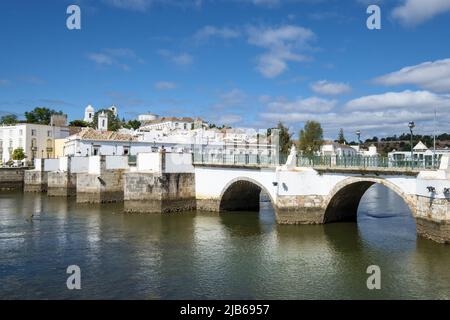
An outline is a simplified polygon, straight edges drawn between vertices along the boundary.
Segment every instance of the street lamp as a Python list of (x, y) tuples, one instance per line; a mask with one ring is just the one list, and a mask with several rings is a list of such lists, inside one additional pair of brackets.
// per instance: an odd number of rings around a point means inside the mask
[(410, 139), (411, 155), (411, 166), (413, 166), (413, 130), (415, 127), (415, 123), (412, 121), (411, 120), (408, 124), (408, 126), (410, 130)]
[(359, 130), (357, 130), (356, 133), (358, 140), (358, 152), (360, 152), (360, 141), (361, 131)]

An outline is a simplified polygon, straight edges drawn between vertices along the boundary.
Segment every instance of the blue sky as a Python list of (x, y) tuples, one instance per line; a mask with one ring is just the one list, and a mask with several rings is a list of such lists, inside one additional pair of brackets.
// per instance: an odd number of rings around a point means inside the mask
[[(450, 0), (444, 0), (372, 0), (321, 0), (113, 0), (45, 1), (5, 0), (0, 3), (0, 114), (13, 113), (20, 115), (39, 105), (67, 112), (70, 119), (82, 119), (85, 106), (90, 103), (96, 108), (117, 104), (121, 118), (131, 119), (144, 112), (153, 112), (161, 115), (198, 116), (217, 124), (262, 128), (272, 127), (281, 119), (296, 133), (308, 119), (321, 121), (327, 138), (335, 138), (341, 126), (351, 141), (357, 129), (361, 130), (363, 138), (406, 132), (408, 121), (415, 120), (418, 133), (429, 134), (433, 132), (434, 108), (438, 115), (438, 132), (450, 132)], [(379, 4), (383, 20), (381, 30), (369, 30), (366, 26), (368, 4)], [(66, 25), (66, 9), (69, 4), (77, 4), (81, 9), (81, 30), (67, 30)]]

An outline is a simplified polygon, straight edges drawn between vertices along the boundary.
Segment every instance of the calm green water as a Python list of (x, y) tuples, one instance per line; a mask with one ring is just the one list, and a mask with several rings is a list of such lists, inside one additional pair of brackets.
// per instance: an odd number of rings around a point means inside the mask
[[(371, 188), (366, 194), (360, 207), (357, 224), (345, 223), (320, 226), (280, 226), (276, 224), (270, 203), (266, 203), (259, 214), (242, 212), (219, 215), (193, 212), (174, 215), (123, 215), (121, 206), (115, 205), (94, 206), (77, 204), (72, 200), (48, 198), (44, 195), (13, 193), (0, 193), (0, 299), (30, 298), (45, 299), (111, 298), (116, 299), (364, 299), (381, 298), (450, 299), (450, 247), (416, 238), (415, 223), (403, 201), (382, 186)], [(66, 267), (73, 264), (80, 266), (82, 290), (69, 291), (66, 287)], [(366, 288), (366, 267), (374, 264), (380, 266), (382, 290), (371, 291)], [(25, 221), (31, 213), (35, 213), (32, 222)]]

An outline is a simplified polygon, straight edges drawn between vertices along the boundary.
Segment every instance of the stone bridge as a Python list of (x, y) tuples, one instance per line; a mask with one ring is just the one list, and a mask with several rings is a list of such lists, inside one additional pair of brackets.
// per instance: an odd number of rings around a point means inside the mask
[(311, 168), (292, 166), (268, 167), (224, 166), (203, 164), (195, 166), (195, 190), (198, 210), (213, 211), (217, 212), (243, 210), (258, 210), (261, 190), (269, 196), (275, 211), (277, 222), (281, 224), (318, 224), (343, 221), (356, 221), (358, 207), (362, 197), (369, 187), (375, 184), (382, 184), (400, 196), (409, 207), (417, 225), (417, 234), (441, 243), (450, 243), (450, 162), (448, 157), (443, 157), (439, 170), (423, 170), (372, 168)]
[(360, 200), (369, 187), (375, 184), (382, 184), (396, 193), (407, 203), (416, 222), (418, 234), (441, 243), (450, 243), (450, 155), (442, 157), (439, 169), (429, 170), (414, 168), (313, 166), (307, 167), (299, 165), (292, 153), (285, 165), (255, 163), (251, 164), (221, 163), (196, 163), (191, 154), (163, 153), (142, 153), (137, 155), (136, 165), (130, 166), (126, 156), (98, 156), (51, 159), (36, 161), (35, 169), (24, 171), (24, 192), (48, 192), (48, 196), (75, 196), (78, 202), (124, 202), (124, 212), (155, 213), (184, 212), (197, 209), (206, 211), (221, 212), (241, 210), (258, 210), (261, 191), (269, 197), (275, 210), (276, 219), (279, 224), (318, 224), (342, 221), (356, 221)]

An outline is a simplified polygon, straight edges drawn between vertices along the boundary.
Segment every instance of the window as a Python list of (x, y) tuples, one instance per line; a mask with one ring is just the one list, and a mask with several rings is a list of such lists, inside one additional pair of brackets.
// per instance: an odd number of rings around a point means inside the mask
[(52, 132), (53, 131), (49, 130), (47, 132), (47, 137), (52, 137)]
[(22, 136), (23, 134), (23, 130), (21, 129), (19, 129), (19, 135)]
[(32, 136), (36, 136), (36, 131), (37, 130), (33, 129), (32, 128), (31, 133)]

